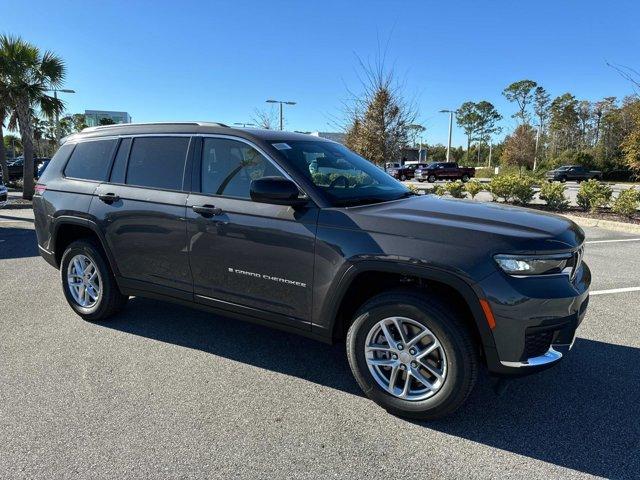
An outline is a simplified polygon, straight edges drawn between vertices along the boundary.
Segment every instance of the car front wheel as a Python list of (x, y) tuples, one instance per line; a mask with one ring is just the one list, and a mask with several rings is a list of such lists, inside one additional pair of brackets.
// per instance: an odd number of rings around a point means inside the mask
[(462, 181), (466, 183), (467, 182), (468, 182), (470, 178), (468, 174), (467, 176), (466, 174), (461, 177)]
[(436, 300), (417, 293), (400, 291), (381, 294), (368, 301), (357, 313), (347, 335), (347, 354), (352, 371), (359, 385), (367, 396), (391, 413), (400, 416), (418, 419), (434, 419), (450, 414), (462, 405), (472, 390), (476, 380), (478, 368), (478, 358), (470, 332), (454, 312)]
[(63, 255), (60, 268), (63, 290), (68, 303), (76, 313), (86, 320), (91, 321), (99, 321), (104, 320), (117, 312), (126, 304), (128, 297), (121, 294), (119, 290), (112, 272), (98, 245), (92, 239), (83, 239), (72, 242), (66, 249)]
[(427, 179), (427, 180), (429, 183), (433, 183), (437, 180), (436, 179), (435, 175), (429, 175)]

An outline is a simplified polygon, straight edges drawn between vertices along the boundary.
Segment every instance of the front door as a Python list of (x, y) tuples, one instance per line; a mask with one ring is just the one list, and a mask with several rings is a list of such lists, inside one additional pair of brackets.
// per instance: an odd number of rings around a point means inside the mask
[(275, 164), (253, 146), (243, 141), (226, 137), (204, 137), (196, 150), (196, 160), (194, 164), (193, 189), (201, 192), (190, 194), (187, 200), (187, 213), (190, 262), (196, 301), (224, 309), (261, 317), (305, 329), (310, 329), (315, 236), (318, 210), (315, 206), (298, 208), (254, 202), (250, 199), (250, 184), (252, 180), (266, 176), (285, 176)]

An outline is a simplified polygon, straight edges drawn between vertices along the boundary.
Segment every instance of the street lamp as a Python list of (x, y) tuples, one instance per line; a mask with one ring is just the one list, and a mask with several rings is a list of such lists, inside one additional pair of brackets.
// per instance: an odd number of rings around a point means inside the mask
[(446, 159), (448, 163), (450, 160), (450, 154), (452, 139), (452, 132), (453, 114), (456, 112), (452, 110), (442, 109), (444, 110), (440, 110), (440, 113), (449, 113), (449, 121), (448, 142)]
[[(55, 126), (54, 124), (55, 134), (56, 144), (58, 144), (60, 136), (59, 125), (59, 113), (56, 109), (55, 118)], [(69, 89), (60, 89), (52, 88), (45, 91), (54, 92), (54, 97), (56, 100), (58, 99), (57, 94), (58, 92), (65, 93), (76, 93), (75, 90)]]
[(265, 103), (277, 103), (279, 104), (280, 124), (280, 130), (283, 130), (283, 104), (290, 105), (296, 105), (296, 102), (290, 101), (284, 101), (269, 99), (265, 101), (267, 102)]
[(250, 126), (254, 127), (257, 126), (253, 123), (238, 122), (234, 122), (234, 125), (238, 125), (244, 127)]

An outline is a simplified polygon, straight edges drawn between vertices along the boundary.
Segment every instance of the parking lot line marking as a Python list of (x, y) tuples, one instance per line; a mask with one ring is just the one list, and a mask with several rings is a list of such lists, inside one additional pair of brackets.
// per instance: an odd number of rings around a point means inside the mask
[(603, 243), (624, 242), (629, 242), (640, 241), (640, 238), (626, 238), (624, 239), (616, 239), (602, 240), (586, 241), (585, 244), (595, 244)]
[(604, 290), (598, 290), (590, 292), (590, 295), (598, 295), (607, 294), (622, 293), (627, 292), (640, 291), (640, 287), (628, 287), (624, 288), (620, 288)]

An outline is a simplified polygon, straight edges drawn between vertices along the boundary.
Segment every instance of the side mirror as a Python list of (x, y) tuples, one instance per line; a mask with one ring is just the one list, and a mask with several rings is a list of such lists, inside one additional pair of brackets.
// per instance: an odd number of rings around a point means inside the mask
[(300, 192), (297, 186), (292, 181), (282, 177), (274, 176), (264, 177), (252, 181), (250, 187), (250, 195), (252, 200), (257, 202), (281, 205), (298, 206), (307, 203), (306, 199), (300, 197)]

